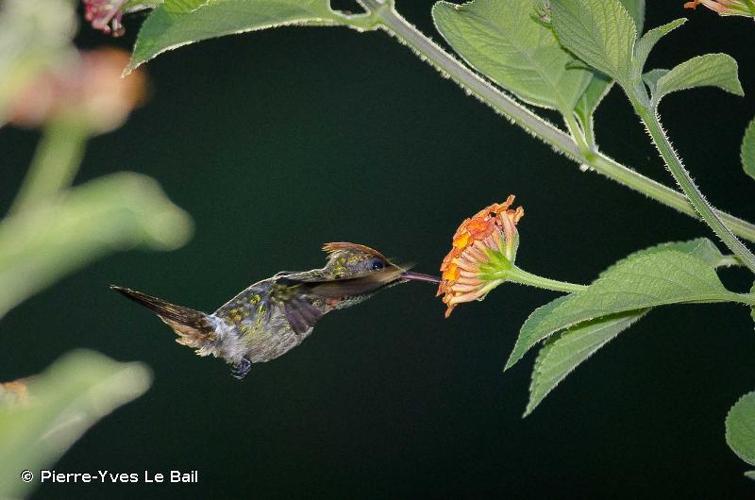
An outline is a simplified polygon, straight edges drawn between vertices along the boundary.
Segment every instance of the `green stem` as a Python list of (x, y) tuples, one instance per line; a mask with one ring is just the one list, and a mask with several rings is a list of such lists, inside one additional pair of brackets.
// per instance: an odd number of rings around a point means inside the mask
[(566, 125), (569, 132), (579, 149), (581, 154), (588, 156), (591, 151), (591, 147), (588, 143), (587, 138), (582, 128), (573, 114), (569, 113), (562, 113)]
[(57, 120), (47, 125), (42, 138), (36, 149), (34, 157), (21, 187), (8, 213), (18, 213), (50, 198), (70, 185), (80, 165), (86, 141), (89, 135), (85, 127), (63, 120)]
[[(359, 0), (369, 12), (372, 26), (377, 25), (409, 47), (419, 56), (472, 95), (539, 139), (578, 163), (587, 165), (599, 173), (613, 180), (687, 215), (698, 217), (697, 212), (684, 195), (633, 170), (598, 152), (583, 153), (571, 136), (519, 103), (479, 76), (424, 35), (401, 16), (393, 7), (393, 2), (388, 0)], [(721, 211), (715, 211), (737, 235), (755, 243), (755, 225)], [(361, 24), (357, 29), (366, 29)]]
[(591, 149), (595, 149), (596, 143), (595, 144), (594, 128), (593, 117), (594, 116), (590, 115), (585, 118), (585, 122), (583, 125), (582, 129), (584, 132), (585, 138), (588, 145)]
[(507, 270), (494, 273), (492, 277), (497, 279), (501, 279), (506, 281), (534, 287), (554, 291), (568, 293), (579, 292), (589, 288), (583, 285), (560, 281), (547, 278), (530, 273), (520, 268), (514, 266)]
[(754, 307), (755, 307), (755, 293), (731, 293), (729, 300), (733, 302), (737, 302)]
[(700, 216), (723, 242), (739, 259), (746, 266), (755, 274), (755, 256), (732, 232), (722, 221), (697, 187), (672, 146), (661, 124), (656, 110), (642, 104), (634, 98), (629, 98), (647, 129), (660, 154), (674, 178)]

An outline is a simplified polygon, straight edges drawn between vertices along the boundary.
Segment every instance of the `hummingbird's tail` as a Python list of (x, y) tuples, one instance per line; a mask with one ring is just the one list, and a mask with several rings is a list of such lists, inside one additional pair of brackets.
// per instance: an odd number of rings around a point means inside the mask
[(180, 344), (185, 345), (198, 350), (198, 354), (205, 355), (210, 353), (212, 345), (217, 339), (214, 325), (207, 314), (193, 309), (173, 304), (156, 297), (131, 289), (110, 284), (111, 289), (153, 311), (162, 321), (170, 326), (179, 337), (175, 340)]

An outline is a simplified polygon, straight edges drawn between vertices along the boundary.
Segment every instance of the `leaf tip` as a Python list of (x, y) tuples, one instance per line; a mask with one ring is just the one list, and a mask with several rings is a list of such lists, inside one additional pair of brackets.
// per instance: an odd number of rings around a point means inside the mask
[(128, 63), (124, 68), (121, 74), (121, 77), (124, 78), (130, 75), (134, 71), (140, 67), (145, 61), (142, 59), (137, 59), (133, 53)]
[(509, 357), (503, 369), (504, 373), (514, 366), (517, 362), (519, 358), (518, 358), (514, 352), (512, 352), (512, 353)]
[(527, 405), (526, 409), (522, 415), (522, 419), (524, 419), (531, 415), (532, 413), (539, 404), (540, 401), (536, 401), (530, 400)]

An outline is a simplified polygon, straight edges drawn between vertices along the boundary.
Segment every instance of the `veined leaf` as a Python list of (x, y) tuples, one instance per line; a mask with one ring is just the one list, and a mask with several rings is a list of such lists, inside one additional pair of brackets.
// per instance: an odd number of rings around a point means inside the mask
[(726, 300), (731, 294), (724, 288), (715, 271), (715, 267), (724, 263), (726, 259), (708, 239), (698, 239), (686, 242), (664, 244), (634, 253), (610, 267), (584, 291), (561, 297), (535, 310), (523, 325), (513, 350), (506, 365), (506, 370), (514, 365), (533, 346), (554, 333), (584, 322), (614, 314), (669, 304)]
[(738, 69), (737, 62), (728, 54), (708, 54), (692, 58), (678, 65), (658, 80), (656, 86), (656, 94), (652, 97), (656, 106), (662, 98), (670, 93), (682, 90), (706, 86), (714, 86), (736, 95), (743, 96), (744, 92), (738, 78)]
[[(574, 109), (574, 114), (577, 118), (584, 129), (590, 129), (592, 132), (593, 124), (593, 117), (595, 111), (613, 86), (613, 80), (606, 75), (597, 71), (593, 71), (590, 82), (582, 95), (577, 102), (577, 106)], [(642, 33), (642, 28), (645, 23), (645, 0), (621, 0), (621, 3), (632, 18), (637, 33)]]
[(741, 147), (741, 160), (743, 168), (746, 174), (755, 179), (755, 117), (749, 124), (744, 135)]
[(466, 4), (458, 5), (440, 1), (433, 6), (432, 13), (436, 28), (459, 55), (471, 66), (499, 85), (531, 104), (560, 111), (564, 113), (571, 113), (591, 77), (591, 72), (583, 68), (568, 67), (577, 59), (561, 47), (551, 30), (535, 19), (535, 0), (475, 0)]
[(650, 30), (639, 39), (635, 45), (634, 50), (635, 57), (634, 61), (636, 74), (642, 73), (644, 67), (648, 56), (655, 45), (666, 35), (678, 27), (684, 24), (687, 20), (686, 18), (680, 18), (666, 24)]
[(643, 32), (645, 17), (645, 0), (619, 0), (631, 17), (635, 25), (636, 31), (638, 34)]
[[(755, 306), (752, 306), (751, 309), (751, 316), (753, 320), (754, 324), (755, 322)], [(755, 295), (755, 281), (750, 291), (751, 294)]]
[[(592, 118), (597, 108), (613, 86), (613, 80), (606, 75), (599, 72), (593, 71), (591, 79), (585, 91), (580, 98), (575, 108), (575, 115), (579, 120), (583, 128), (588, 128), (592, 129)], [(644, 23), (645, 5), (645, 0), (620, 0), (634, 21), (637, 34), (642, 32)]]
[(235, 34), (287, 25), (333, 25), (338, 23), (335, 13), (330, 9), (328, 0), (166, 0), (149, 15), (139, 33), (127, 71), (131, 71), (145, 62), (168, 50), (199, 41), (231, 34)]
[(751, 465), (755, 465), (755, 390), (741, 397), (732, 407), (727, 415), (725, 422), (726, 432), (726, 441), (730, 448), (744, 461)]
[(637, 34), (635, 22), (619, 0), (552, 0), (552, 24), (562, 45), (591, 66), (621, 83), (629, 82), (633, 47)]
[(628, 328), (647, 313), (649, 309), (645, 309), (600, 318), (592, 321), (585, 322), (571, 328), (556, 338), (546, 341), (535, 362), (530, 388), (530, 398), (524, 416), (530, 414), (551, 391), (570, 373), (585, 360), (624, 330)]

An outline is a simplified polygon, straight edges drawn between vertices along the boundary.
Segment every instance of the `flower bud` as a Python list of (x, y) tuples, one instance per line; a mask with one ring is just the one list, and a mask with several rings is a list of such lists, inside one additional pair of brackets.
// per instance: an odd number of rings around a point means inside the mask
[(495, 273), (512, 267), (515, 261), (519, 239), (516, 225), (525, 213), (522, 207), (514, 209), (510, 208), (515, 199), (515, 195), (510, 195), (502, 204), (494, 203), (462, 222), (453, 237), (451, 250), (444, 259), (440, 268), (442, 276), (437, 295), (443, 295), (443, 302), (448, 306), (444, 316), (449, 317), (457, 304), (474, 300), (482, 300), (488, 292), (503, 282)]
[(92, 27), (106, 34), (111, 34), (115, 37), (119, 37), (125, 33), (125, 29), (122, 24), (123, 8), (128, 0), (82, 0), (85, 8), (85, 19), (91, 23)]

